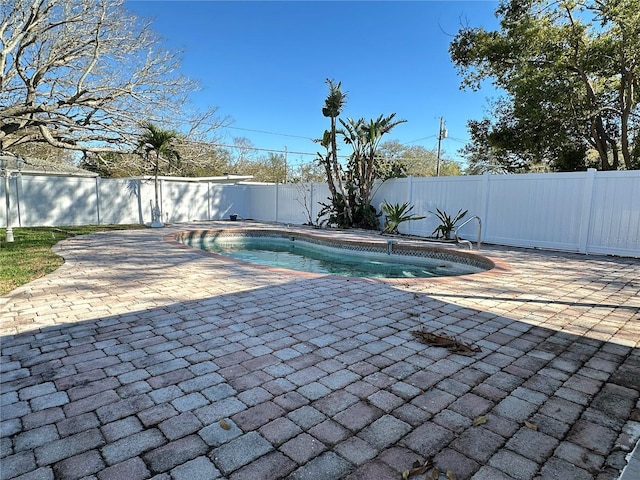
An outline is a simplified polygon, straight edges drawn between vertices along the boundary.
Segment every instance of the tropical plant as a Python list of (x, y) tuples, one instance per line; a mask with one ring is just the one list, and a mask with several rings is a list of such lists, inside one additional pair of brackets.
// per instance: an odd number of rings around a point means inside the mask
[(325, 105), (322, 109), (322, 115), (330, 119), (330, 130), (325, 130), (322, 139), (317, 141), (325, 148), (325, 154), (318, 153), (318, 163), (324, 167), (327, 179), (327, 184), (331, 194), (331, 205), (337, 205), (341, 203), (344, 207), (339, 215), (344, 215), (345, 219), (340, 219), (338, 223), (342, 225), (350, 225), (353, 221), (352, 213), (346, 186), (345, 187), (343, 170), (338, 158), (337, 151), (337, 120), (346, 101), (347, 94), (341, 91), (341, 82), (335, 83), (332, 79), (327, 79), (326, 82), (329, 87), (329, 92), (325, 100)]
[(346, 208), (343, 194), (337, 193), (336, 197), (328, 203), (319, 202), (320, 206), (322, 207), (318, 213), (318, 225), (327, 225), (331, 226), (334, 225), (340, 228), (347, 228), (351, 226), (346, 213)]
[(343, 137), (344, 143), (350, 146), (354, 152), (349, 156), (348, 169), (350, 176), (350, 181), (355, 187), (356, 202), (360, 205), (368, 205), (372, 201), (374, 184), (377, 179), (385, 180), (389, 178), (388, 174), (377, 153), (380, 142), (383, 136), (399, 124), (406, 122), (406, 120), (394, 120), (396, 113), (385, 116), (381, 115), (375, 120), (366, 121), (363, 117), (356, 121), (348, 117), (346, 122), (340, 119), (343, 128), (339, 132)]
[(381, 206), (382, 210), (385, 214), (385, 226), (382, 233), (398, 233), (398, 226), (404, 222), (414, 220), (420, 220), (426, 218), (425, 216), (412, 215), (411, 212), (414, 207), (407, 202), (406, 202), (401, 205), (399, 203), (391, 204), (385, 200)]
[[(328, 80), (329, 93), (325, 101), (325, 106), (322, 110), (324, 116), (331, 118), (331, 129), (324, 132), (322, 139), (317, 140), (326, 150), (325, 154), (318, 153), (318, 163), (324, 167), (331, 196), (329, 204), (324, 204), (319, 216), (325, 216), (324, 223), (345, 228), (354, 227), (379, 230), (379, 214), (371, 204), (376, 180), (385, 180), (391, 177), (381, 166), (381, 160), (377, 153), (381, 138), (393, 128), (405, 120), (394, 120), (395, 114), (385, 116), (381, 115), (375, 120), (366, 121), (362, 118), (356, 121), (350, 118), (344, 121), (338, 117), (347, 97), (340, 90), (341, 84)], [(348, 160), (345, 169), (338, 161), (336, 135), (341, 135), (345, 144), (349, 145), (353, 151)], [(343, 128), (336, 130), (336, 119), (338, 119)]]
[(173, 130), (168, 130), (158, 127), (152, 123), (147, 121), (142, 123), (143, 132), (140, 137), (139, 142), (139, 149), (142, 155), (152, 169), (154, 178), (155, 203), (152, 213), (152, 225), (157, 226), (161, 226), (161, 213), (159, 202), (158, 178), (160, 169), (160, 165), (163, 160), (169, 165), (167, 170), (169, 173), (174, 162), (179, 162), (180, 156), (175, 144), (180, 138), (179, 133)]
[(436, 212), (428, 212), (437, 216), (441, 223), (432, 233), (432, 235), (436, 235), (436, 238), (443, 237), (446, 239), (451, 239), (451, 233), (455, 227), (458, 222), (467, 214), (468, 210), (462, 211), (462, 208), (457, 212), (456, 216), (452, 218), (450, 215), (436, 208)]

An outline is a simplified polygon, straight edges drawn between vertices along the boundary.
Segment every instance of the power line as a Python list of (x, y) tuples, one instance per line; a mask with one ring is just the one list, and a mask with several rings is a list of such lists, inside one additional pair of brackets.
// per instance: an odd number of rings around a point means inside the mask
[(452, 140), (456, 142), (465, 144), (468, 143), (468, 140), (461, 139), (453, 137), (448, 137), (449, 140)]
[(419, 139), (407, 142), (406, 142), (405, 146), (407, 144), (414, 143), (419, 141), (428, 139), (436, 137), (438, 135), (430, 135), (430, 136), (419, 138)]
[(286, 134), (274, 132), (252, 129), (237, 127), (226, 126), (221, 128), (223, 128), (239, 130), (267, 134), (281, 136), (285, 137), (298, 138), (305, 139), (313, 141), (314, 139), (310, 137), (298, 135)]
[(190, 143), (194, 143), (204, 145), (209, 145), (218, 147), (233, 148), (251, 150), (258, 151), (262, 151), (272, 153), (294, 154), (297, 155), (305, 155), (316, 156), (316, 153), (302, 152), (293, 151), (287, 150), (283, 150), (271, 149), (255, 147), (236, 145), (221, 144), (213, 142), (195, 142), (189, 141)]
[[(316, 157), (319, 154), (308, 152), (290, 151), (286, 149), (263, 148), (259, 147), (218, 143), (214, 141), (202, 141), (183, 139), (184, 142), (196, 145), (211, 146), (215, 147), (240, 149), (263, 152), (282, 154), (300, 155)], [(288, 137), (304, 139), (314, 141), (314, 139), (310, 137), (272, 132), (254, 129), (249, 129), (238, 127), (219, 127), (226, 128)], [(439, 135), (432, 135), (401, 144), (399, 145), (404, 146), (419, 141), (434, 138)], [(0, 118), (9, 119), (14, 119), (30, 121), (34, 119), (29, 118), (12, 116), (0, 115)], [(53, 119), (46, 122), (64, 126), (68, 123)], [(466, 143), (466, 141), (459, 139), (448, 137), (453, 140), (462, 143)], [(345, 159), (350, 157), (350, 155), (340, 155), (337, 157)], [(139, 133), (127, 133), (136, 136), (143, 136)]]

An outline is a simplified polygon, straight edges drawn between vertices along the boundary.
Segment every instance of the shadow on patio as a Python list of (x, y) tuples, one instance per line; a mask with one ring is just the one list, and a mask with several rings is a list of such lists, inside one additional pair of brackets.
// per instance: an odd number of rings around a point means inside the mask
[[(459, 480), (521, 478), (616, 479), (625, 463), (624, 457), (635, 441), (640, 414), (640, 350), (632, 347), (531, 324), (488, 308), (470, 308), (475, 301), (511, 302), (514, 298), (458, 292), (464, 281), (428, 285), (429, 294), (377, 281), (317, 276), (302, 279), (198, 256), (188, 251), (170, 250), (172, 268), (152, 270), (153, 248), (113, 269), (101, 271), (109, 262), (108, 237), (102, 237), (100, 251), (74, 251), (74, 262), (91, 261), (93, 274), (70, 279), (76, 264), (67, 264), (57, 297), (88, 296), (119, 311), (102, 310), (85, 320), (2, 338), (2, 478), (114, 479), (173, 478), (287, 479), (395, 479), (416, 462), (431, 459), (443, 473), (450, 469)], [(482, 347), (482, 352), (468, 357), (416, 342), (410, 331), (419, 328), (448, 335)], [(586, 322), (592, 308), (610, 308), (632, 322), (636, 307), (577, 303)], [(152, 286), (142, 283), (150, 274), (161, 275)], [(214, 296), (209, 282), (226, 282)], [(118, 294), (102, 296), (115, 284)], [(450, 304), (445, 298), (465, 300)], [(193, 291), (200, 283), (203, 295)]]

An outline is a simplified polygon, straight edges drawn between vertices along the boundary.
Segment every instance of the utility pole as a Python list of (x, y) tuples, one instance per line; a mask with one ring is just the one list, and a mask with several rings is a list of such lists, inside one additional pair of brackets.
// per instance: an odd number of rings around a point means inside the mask
[(437, 161), (436, 176), (439, 177), (440, 175), (440, 167), (441, 143), (442, 139), (446, 138), (448, 134), (447, 130), (444, 127), (444, 120), (441, 115), (440, 119), (438, 139), (437, 156)]

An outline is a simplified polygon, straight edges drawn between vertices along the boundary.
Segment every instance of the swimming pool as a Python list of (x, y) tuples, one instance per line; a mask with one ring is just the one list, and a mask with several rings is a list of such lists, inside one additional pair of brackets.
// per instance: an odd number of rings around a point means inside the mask
[(183, 244), (235, 259), (256, 264), (307, 272), (352, 277), (383, 278), (427, 278), (463, 275), (482, 272), (492, 268), (491, 261), (483, 257), (448, 249), (408, 247), (395, 240), (390, 243), (385, 239), (375, 242), (357, 242), (323, 238), (307, 233), (281, 231), (249, 230), (222, 230), (218, 231), (185, 232), (175, 238)]

